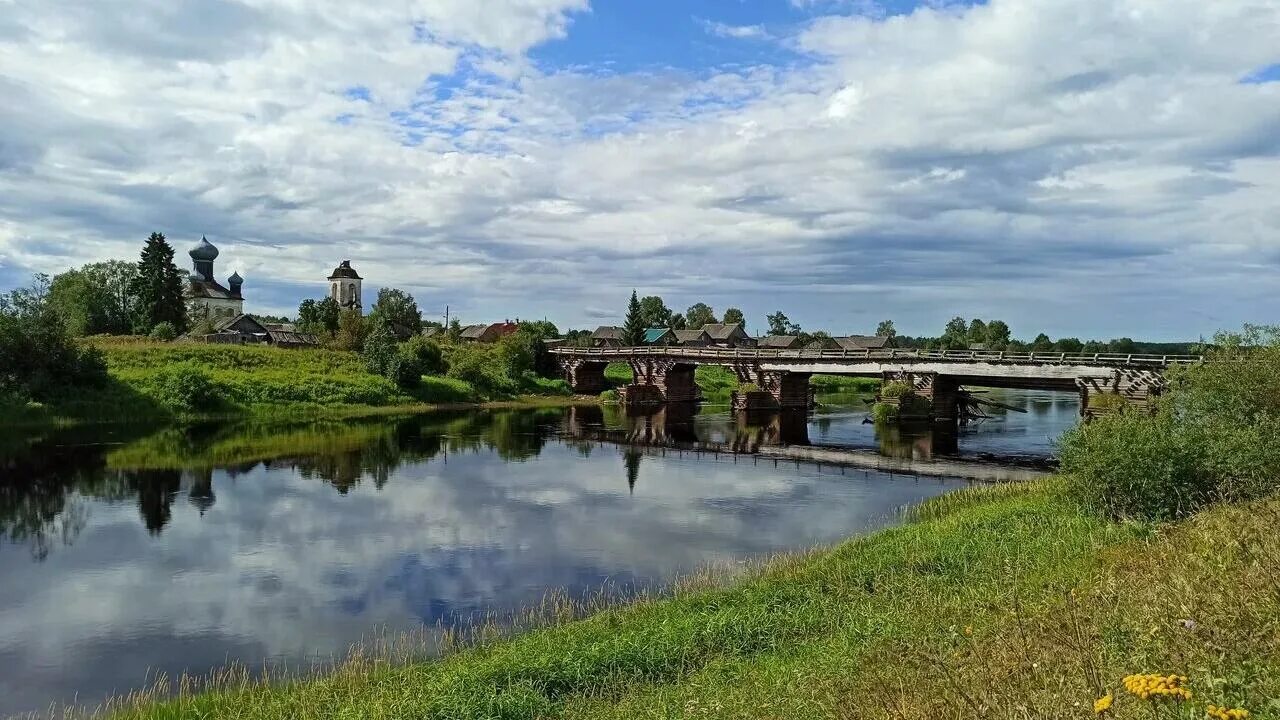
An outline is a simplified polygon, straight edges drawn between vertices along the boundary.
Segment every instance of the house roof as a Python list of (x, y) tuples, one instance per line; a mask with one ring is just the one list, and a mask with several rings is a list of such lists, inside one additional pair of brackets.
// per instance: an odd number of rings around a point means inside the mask
[(727, 340), (739, 334), (746, 335), (741, 323), (733, 323), (727, 324), (721, 323), (704, 325), (702, 330), (705, 331), (712, 340)]
[(193, 298), (221, 299), (240, 300), (244, 298), (238, 291), (234, 293), (213, 280), (196, 279), (193, 277), (190, 281), (188, 291), (189, 296)]
[(611, 340), (621, 340), (623, 336), (622, 328), (611, 326), (600, 326), (591, 335), (592, 339)]
[(476, 324), (466, 326), (461, 330), (461, 338), (474, 339), (481, 337), (485, 332), (489, 326), (485, 324)]
[(332, 280), (341, 278), (348, 279), (362, 279), (352, 267), (349, 260), (343, 260), (335, 270), (333, 271), (328, 279)]
[(649, 344), (657, 342), (672, 332), (670, 328), (650, 328), (645, 330), (644, 339), (644, 343)]
[(701, 340), (710, 340), (710, 336), (702, 329), (682, 329), (673, 331), (677, 341), (681, 343), (695, 342)]
[(440, 335), (444, 332), (442, 328), (434, 326), (430, 326), (423, 329), (421, 334), (425, 337), (431, 338)]
[(762, 348), (767, 348), (784, 349), (793, 347), (799, 341), (799, 337), (787, 335), (770, 335), (759, 339), (757, 345)]
[(268, 328), (251, 316), (247, 314), (240, 314), (214, 326), (217, 332), (226, 332), (232, 329), (243, 334), (269, 334)]
[(849, 350), (878, 349), (882, 349), (888, 346), (889, 338), (885, 336), (875, 336), (854, 335), (850, 336), (834, 338), (841, 348)]

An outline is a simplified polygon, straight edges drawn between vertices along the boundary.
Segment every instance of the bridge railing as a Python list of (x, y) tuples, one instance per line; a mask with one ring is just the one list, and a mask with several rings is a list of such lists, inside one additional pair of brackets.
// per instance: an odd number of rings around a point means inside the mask
[(797, 360), (858, 359), (879, 361), (910, 360), (956, 361), (1012, 363), (1124, 365), (1165, 367), (1203, 362), (1203, 356), (1108, 353), (1064, 353), (967, 350), (881, 349), (811, 349), (795, 350), (768, 348), (716, 348), (669, 346), (640, 346), (636, 347), (600, 347), (596, 348), (562, 347), (551, 348), (550, 352), (558, 356), (625, 360), (629, 358), (658, 356), (670, 358), (704, 359), (718, 361)]

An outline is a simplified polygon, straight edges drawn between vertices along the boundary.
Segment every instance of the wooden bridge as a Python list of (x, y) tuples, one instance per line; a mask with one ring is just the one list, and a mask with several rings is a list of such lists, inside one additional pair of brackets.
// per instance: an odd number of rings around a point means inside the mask
[(608, 348), (555, 348), (551, 350), (576, 393), (595, 394), (605, 390), (604, 369), (610, 363), (626, 363), (632, 370), (633, 382), (620, 389), (621, 399), (627, 404), (698, 401), (701, 396), (693, 376), (697, 365), (719, 365), (731, 369), (742, 383), (751, 383), (760, 388), (759, 399), (776, 408), (804, 408), (810, 403), (809, 378), (815, 374), (872, 377), (886, 382), (901, 381), (911, 384), (916, 395), (930, 402), (934, 419), (954, 421), (957, 417), (957, 399), (961, 386), (976, 386), (1071, 391), (1080, 393), (1082, 415), (1093, 415), (1116, 408), (1116, 400), (1100, 400), (1104, 395), (1144, 408), (1166, 388), (1165, 372), (1172, 367), (1200, 363), (1203, 357), (1186, 355), (1021, 353), (999, 351), (887, 349), (841, 350), (798, 350), (661, 346)]

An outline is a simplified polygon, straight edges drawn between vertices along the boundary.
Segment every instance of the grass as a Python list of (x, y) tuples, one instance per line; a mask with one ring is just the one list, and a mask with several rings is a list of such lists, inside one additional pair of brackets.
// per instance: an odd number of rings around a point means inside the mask
[[(320, 349), (286, 350), (263, 346), (239, 346), (144, 342), (91, 341), (105, 353), (110, 379), (105, 387), (56, 398), (48, 403), (7, 409), (6, 424), (68, 424), (80, 422), (160, 421), (226, 417), (285, 418), (289, 419), (339, 417), (423, 410), (442, 405), (474, 404), (498, 399), (509, 402), (520, 398), (491, 398), (464, 380), (426, 375), (418, 388), (404, 389), (384, 377), (369, 373), (356, 353)], [(521, 386), (522, 395), (567, 398), (570, 394), (564, 381), (529, 377)], [(192, 405), (174, 400), (174, 389), (188, 386), (192, 374), (207, 383), (207, 398)]]
[[(1280, 674), (1280, 540), (1271, 530), (1280, 519), (1280, 499), (1213, 509), (1180, 524), (1114, 524), (1076, 509), (1056, 481), (970, 490), (931, 500), (912, 512), (907, 523), (830, 549), (781, 558), (727, 581), (714, 575), (620, 607), (602, 607), (584, 620), (564, 605), (536, 618), (537, 628), (512, 636), (492, 628), (448, 648), (445, 658), (428, 662), (414, 646), (381, 653), (359, 652), (332, 671), (290, 681), (265, 682), (231, 671), (198, 692), (190, 682), (178, 697), (163, 698), (153, 691), (118, 700), (103, 713), (112, 718), (450, 718), (1028, 718), (1093, 717), (1093, 700), (1112, 692), (1114, 717), (1204, 718), (1205, 703), (1247, 707), (1255, 718), (1277, 717)], [(1120, 691), (1120, 678), (1137, 671), (1186, 674), (1195, 697), (1187, 703), (1141, 701)]]

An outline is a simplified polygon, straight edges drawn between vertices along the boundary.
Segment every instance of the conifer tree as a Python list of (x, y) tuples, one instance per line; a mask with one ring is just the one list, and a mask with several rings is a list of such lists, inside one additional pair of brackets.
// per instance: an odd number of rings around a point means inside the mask
[(131, 282), (131, 290), (134, 298), (136, 313), (134, 321), (134, 331), (145, 335), (160, 322), (168, 322), (179, 332), (186, 332), (188, 324), (182, 278), (174, 262), (174, 251), (163, 234), (153, 232), (144, 245), (138, 265), (138, 271)]
[(633, 289), (622, 333), (624, 343), (628, 346), (642, 346), (646, 329), (642, 309), (636, 291)]

